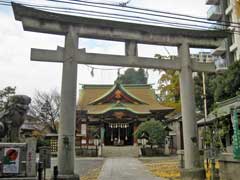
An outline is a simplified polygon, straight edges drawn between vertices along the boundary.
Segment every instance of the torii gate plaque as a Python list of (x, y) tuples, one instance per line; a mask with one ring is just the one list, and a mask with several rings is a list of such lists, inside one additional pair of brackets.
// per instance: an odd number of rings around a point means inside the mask
[[(197, 136), (197, 128), (195, 116), (195, 104), (192, 71), (203, 72), (215, 72), (215, 67), (213, 63), (203, 64), (190, 59), (189, 47), (204, 48), (217, 48), (228, 35), (225, 31), (200, 31), (145, 25), (81, 17), (46, 12), (27, 7), (12, 2), (15, 18), (22, 22), (24, 30), (44, 33), (65, 35), (65, 48), (58, 47), (57, 50), (49, 50), (31, 49), (31, 59), (36, 61), (59, 62), (63, 62), (60, 122), (58, 143), (58, 155), (59, 179), (80, 179), (74, 172), (75, 140), (75, 123), (76, 101), (77, 64), (87, 64), (106, 65), (163, 69), (171, 69), (180, 71), (180, 79), (181, 97), (184, 145), (184, 157), (185, 167), (182, 173), (182, 177), (186, 180), (191, 179), (202, 180), (204, 175), (204, 169), (200, 166)], [(78, 49), (78, 37), (93, 38), (125, 42), (126, 51), (125, 56), (87, 53), (86, 54), (85, 49)], [(137, 56), (137, 43), (176, 46), (178, 47), (178, 57), (173, 60), (159, 60), (152, 58), (143, 58)]]

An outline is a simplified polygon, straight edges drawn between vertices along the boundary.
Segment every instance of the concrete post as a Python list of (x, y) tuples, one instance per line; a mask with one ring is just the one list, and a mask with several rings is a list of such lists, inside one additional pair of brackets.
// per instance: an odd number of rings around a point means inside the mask
[(185, 41), (178, 49), (181, 62), (180, 83), (181, 97), (182, 121), (183, 125), (184, 150), (184, 162), (185, 162), (184, 166), (185, 170), (184, 169), (182, 175), (184, 180), (196, 179), (203, 179), (203, 169), (200, 169), (200, 157), (198, 148), (197, 133), (197, 125), (195, 117), (195, 105), (194, 90), (194, 86), (192, 76), (191, 62), (189, 49), (189, 45)]
[(59, 130), (58, 147), (58, 158), (59, 174), (58, 179), (70, 179), (72, 180), (79, 179), (79, 175), (74, 175), (74, 171), (75, 149), (75, 128), (76, 122), (75, 124), (76, 114), (76, 95), (77, 73), (77, 64), (74, 60), (74, 53), (78, 46), (78, 37), (71, 27), (65, 38), (65, 44), (64, 59), (62, 75), (61, 103), (60, 116)]

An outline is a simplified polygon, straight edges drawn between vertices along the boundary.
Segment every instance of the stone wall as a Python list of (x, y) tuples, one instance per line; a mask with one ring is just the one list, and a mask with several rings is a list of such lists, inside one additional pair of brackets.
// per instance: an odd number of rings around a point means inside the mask
[(219, 159), (219, 161), (220, 169), (219, 167), (220, 179), (223, 180), (239, 180), (240, 174), (240, 160), (237, 160), (233, 159), (233, 154), (229, 153), (223, 153)]

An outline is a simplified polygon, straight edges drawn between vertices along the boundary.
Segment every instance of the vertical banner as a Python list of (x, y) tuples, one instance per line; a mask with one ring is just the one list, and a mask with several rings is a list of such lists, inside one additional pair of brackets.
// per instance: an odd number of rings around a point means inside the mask
[(5, 148), (4, 150), (3, 167), (3, 173), (10, 174), (15, 174), (19, 173), (19, 166), (20, 148)]
[(233, 128), (234, 132), (233, 137), (233, 153), (234, 159), (240, 159), (240, 136), (239, 125), (238, 118), (237, 109), (234, 109), (233, 112)]
[(36, 176), (36, 140), (33, 138), (28, 138), (26, 139), (27, 145), (27, 158), (26, 156), (27, 165), (26, 170), (27, 176), (32, 177)]

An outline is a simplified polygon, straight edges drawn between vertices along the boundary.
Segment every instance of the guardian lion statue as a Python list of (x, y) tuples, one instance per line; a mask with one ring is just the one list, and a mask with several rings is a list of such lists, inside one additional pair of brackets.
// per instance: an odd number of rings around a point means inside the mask
[(31, 102), (31, 98), (25, 95), (15, 95), (10, 97), (3, 111), (0, 112), (0, 139), (5, 138), (7, 138), (7, 142), (18, 142), (20, 141), (19, 136), (19, 132), (20, 128), (24, 121), (27, 113), (29, 109), (29, 105)]

